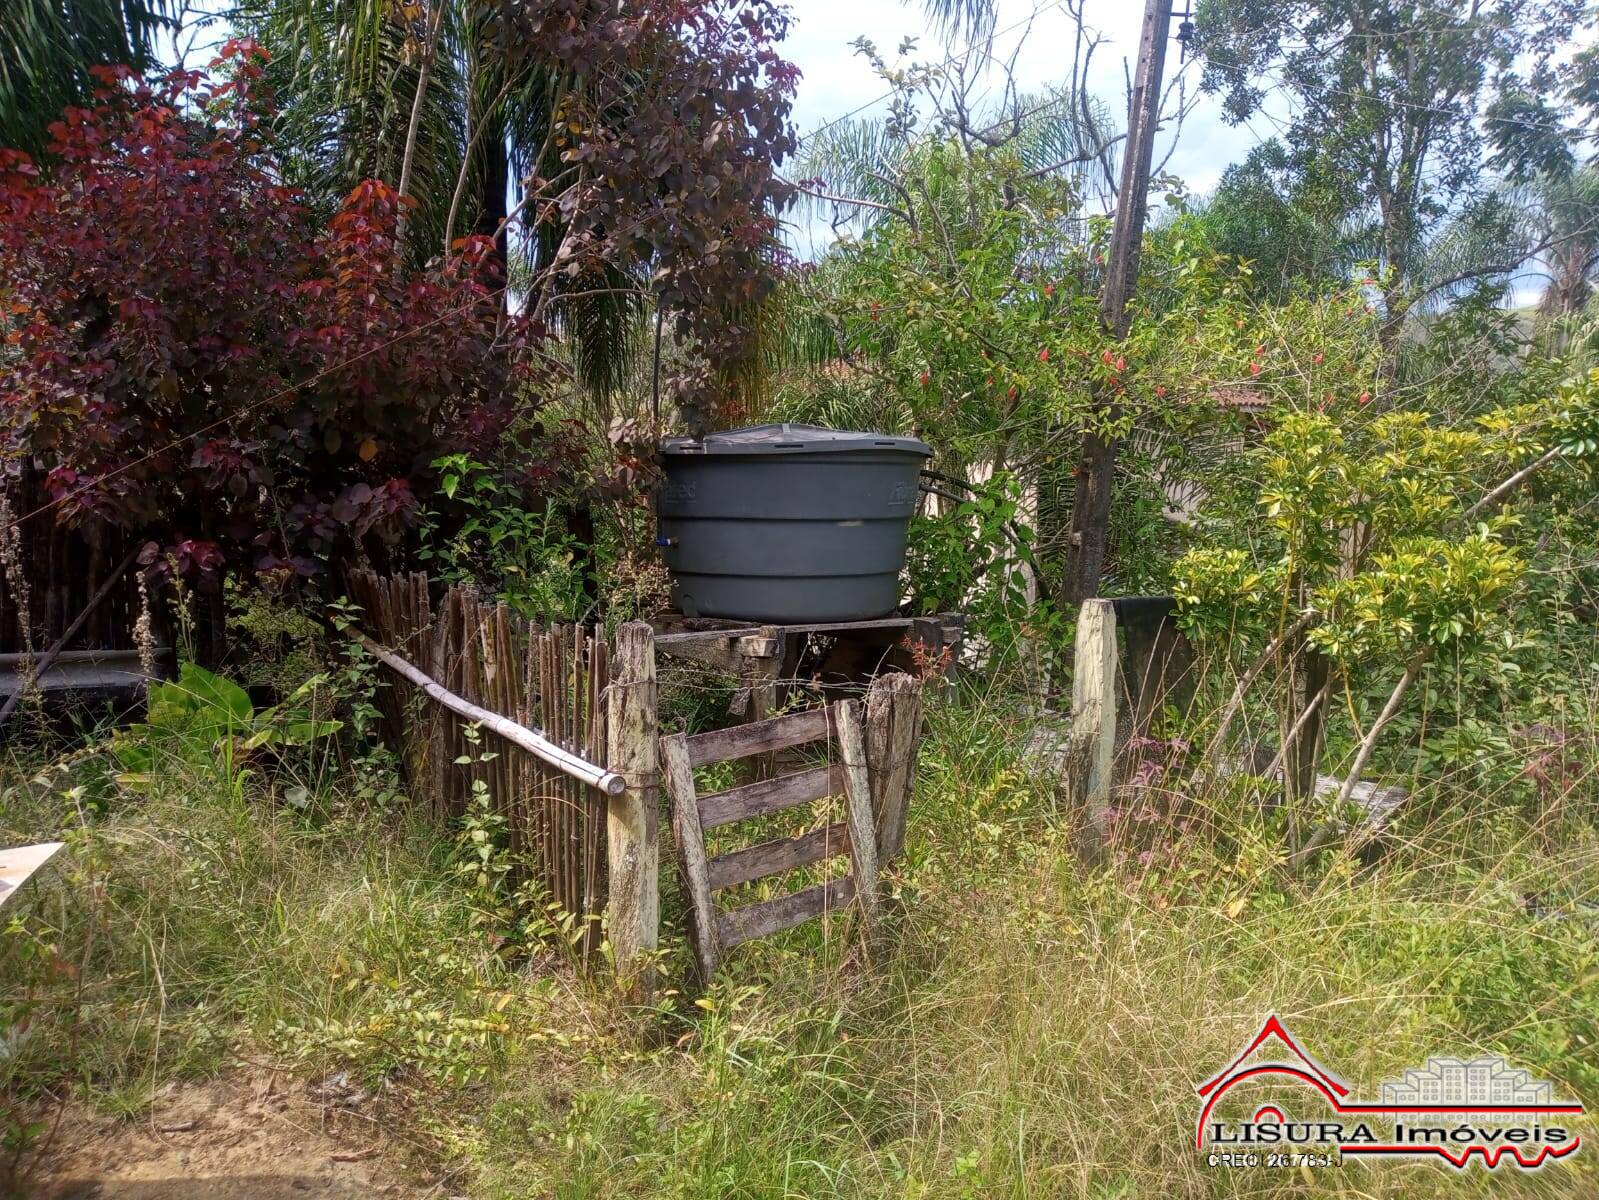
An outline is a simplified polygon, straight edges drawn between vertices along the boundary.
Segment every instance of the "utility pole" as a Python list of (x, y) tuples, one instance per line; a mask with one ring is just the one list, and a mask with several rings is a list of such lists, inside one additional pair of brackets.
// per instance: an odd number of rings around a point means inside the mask
[[(1171, 17), (1171, 0), (1147, 0), (1130, 103), (1128, 135), (1108, 260), (1100, 298), (1100, 322), (1107, 337), (1118, 342), (1125, 338), (1129, 324), (1127, 306), (1136, 286), (1146, 214), (1153, 145), (1159, 114), (1164, 61)], [(1120, 439), (1091, 429), (1084, 434), (1075, 484), (1071, 535), (1065, 558), (1064, 598), (1072, 607), (1097, 594), (1104, 567), (1114, 472)], [(1113, 399), (1100, 397), (1096, 417), (1104, 422), (1120, 415)]]

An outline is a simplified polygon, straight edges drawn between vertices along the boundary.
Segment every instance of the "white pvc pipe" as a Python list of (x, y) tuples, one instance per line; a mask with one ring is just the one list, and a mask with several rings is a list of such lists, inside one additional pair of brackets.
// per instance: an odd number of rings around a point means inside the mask
[(540, 734), (502, 716), (455, 695), (403, 658), (379, 645), (358, 631), (350, 628), (349, 634), (369, 652), (391, 669), (421, 689), (431, 698), (448, 709), (475, 722), (565, 773), (609, 795), (619, 795), (627, 788), (624, 777), (587, 761), (549, 741)]

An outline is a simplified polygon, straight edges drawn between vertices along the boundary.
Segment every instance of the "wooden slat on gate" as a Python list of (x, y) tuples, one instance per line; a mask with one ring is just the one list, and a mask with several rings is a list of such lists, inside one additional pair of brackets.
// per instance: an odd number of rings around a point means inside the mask
[[(856, 701), (844, 701), (827, 707), (789, 714), (728, 729), (693, 735), (677, 734), (661, 739), (661, 759), (672, 802), (672, 820), (682, 874), (690, 900), (695, 957), (702, 979), (709, 980), (725, 954), (739, 943), (786, 929), (823, 914), (855, 907), (871, 925), (878, 908), (878, 854), (861, 707)], [(711, 857), (706, 851), (705, 831), (811, 804), (843, 792), (845, 817), (793, 837), (778, 838)], [(829, 743), (830, 763), (703, 796), (698, 793), (694, 768), (819, 742)], [(714, 893), (848, 854), (850, 872), (797, 891), (729, 910), (717, 905)]]

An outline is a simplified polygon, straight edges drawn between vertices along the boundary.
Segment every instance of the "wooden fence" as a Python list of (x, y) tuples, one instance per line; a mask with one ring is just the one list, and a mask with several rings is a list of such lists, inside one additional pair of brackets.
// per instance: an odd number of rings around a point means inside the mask
[[(76, 648), (126, 650), (134, 648), (133, 631), (139, 608), (136, 576), (118, 569), (138, 537), (92, 517), (73, 527), (58, 524), (55, 513), (46, 509), (51, 499), (38, 471), (26, 466), (20, 474), (6, 481), (2, 490), (14, 522), (20, 560), (16, 565), (27, 585), (21, 589), (8, 566), (0, 593), (0, 653), (37, 652), (59, 639), (76, 617), (88, 611), (74, 640)], [(89, 604), (104, 585), (109, 585), (98, 604)], [(20, 598), (27, 596), (27, 615), (22, 612)]]
[[(441, 821), (460, 815), (480, 782), (507, 823), (512, 848), (553, 900), (582, 919), (585, 952), (599, 948), (601, 915), (620, 983), (633, 995), (648, 995), (659, 924), (661, 734), (659, 726), (655, 631), (643, 621), (622, 625), (610, 643), (577, 627), (545, 628), (481, 599), (469, 588), (449, 587), (436, 604), (426, 575), (383, 577), (361, 570), (348, 578), (346, 590), (361, 610), (353, 636), (377, 656), (394, 678), (379, 694), (388, 739), (400, 751), (410, 785)], [(889, 674), (874, 680), (859, 716), (861, 744), (848, 757), (861, 769), (855, 790), (851, 857), (890, 862), (900, 853), (919, 737), (922, 683), (909, 675)], [(700, 736), (695, 745), (745, 738), (771, 722)], [(777, 718), (826, 730), (826, 709)], [(699, 633), (694, 637), (749, 642), (746, 630)], [(734, 925), (754, 918), (727, 914)], [(799, 838), (809, 848), (818, 834)]]
[[(435, 611), (425, 574), (385, 577), (359, 570), (348, 578), (349, 595), (362, 609), (360, 624), (372, 639), (450, 693), (542, 736), (580, 760), (603, 765), (608, 759), (610, 655), (607, 643), (577, 626), (541, 627), (498, 604), (483, 603), (469, 587), (448, 588)], [(506, 821), (511, 849), (553, 901), (585, 923), (582, 944), (586, 953), (598, 948), (606, 897), (608, 789), (583, 781), (498, 732), (490, 721), (476, 721), (443, 704), (428, 703), (415, 679), (398, 674), (378, 693), (390, 744), (400, 748), (408, 783), (444, 819), (464, 812), (479, 782)], [(477, 743), (468, 734), (471, 725), (479, 728)]]

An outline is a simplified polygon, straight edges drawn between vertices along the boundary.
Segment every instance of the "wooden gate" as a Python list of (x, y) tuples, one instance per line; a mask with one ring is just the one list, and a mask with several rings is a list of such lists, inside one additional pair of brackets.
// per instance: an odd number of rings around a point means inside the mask
[[(877, 911), (878, 858), (860, 706), (855, 700), (697, 735), (676, 734), (660, 740), (661, 757), (672, 802), (672, 821), (683, 878), (691, 903), (693, 944), (701, 979), (709, 981), (725, 952), (742, 942), (790, 928), (812, 918), (856, 904), (870, 925)], [(794, 837), (778, 838), (708, 858), (704, 832), (831, 797), (842, 791), (846, 801), (844, 818)], [(839, 752), (825, 764), (704, 796), (698, 794), (693, 772), (698, 767), (825, 741)], [(713, 893), (846, 854), (850, 860), (849, 873), (789, 894), (729, 910), (716, 906)]]

